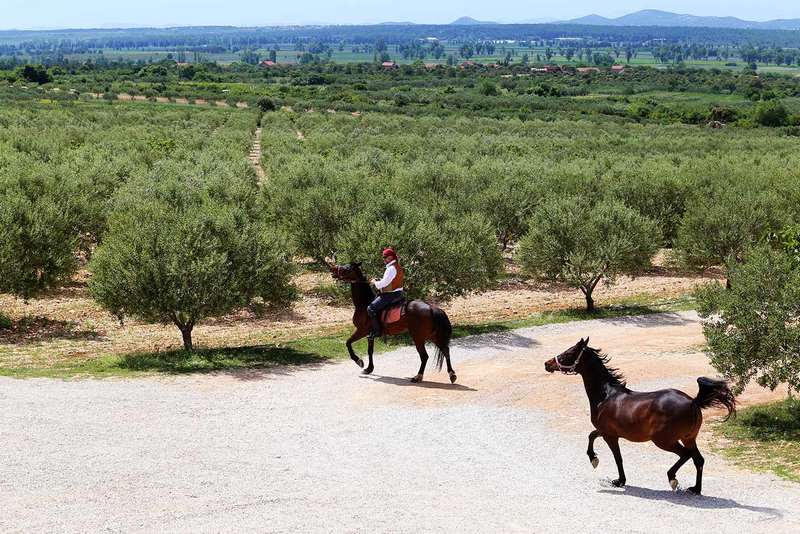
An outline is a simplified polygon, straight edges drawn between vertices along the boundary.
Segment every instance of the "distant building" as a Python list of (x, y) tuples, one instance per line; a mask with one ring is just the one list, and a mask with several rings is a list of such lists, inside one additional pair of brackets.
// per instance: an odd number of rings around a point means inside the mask
[(620, 73), (624, 72), (625, 66), (621, 65), (613, 65), (611, 68), (612, 72), (616, 73)]
[(600, 69), (596, 67), (580, 67), (576, 69), (578, 73), (595, 73), (600, 72)]
[(263, 67), (269, 68), (277, 66), (277, 63), (271, 60), (263, 60), (265, 61), (261, 61), (260, 65)]
[(393, 61), (387, 61), (382, 63), (382, 67), (385, 69), (390, 70), (399, 68), (398, 67), (398, 65)]

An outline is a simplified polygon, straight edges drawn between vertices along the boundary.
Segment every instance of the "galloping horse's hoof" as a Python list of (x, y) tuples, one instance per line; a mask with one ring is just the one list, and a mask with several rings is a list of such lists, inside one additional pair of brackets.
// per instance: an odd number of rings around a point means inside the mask
[(353, 361), (361, 368), (365, 367), (364, 366), (364, 363), (362, 359), (358, 358), (357, 358)]
[(695, 495), (701, 495), (701, 490), (699, 489), (695, 486), (688, 488), (687, 491)]
[(422, 376), (420, 373), (409, 380), (413, 383), (418, 383), (422, 381)]
[(677, 490), (678, 485), (678, 481), (676, 479), (672, 479), (668, 482), (670, 482), (670, 485), (673, 491)]
[(450, 373), (449, 376), (451, 383), (455, 383), (457, 379), (457, 375), (454, 373)]
[(372, 373), (373, 372), (373, 368), (367, 368), (362, 371), (363, 376), (364, 375), (368, 375)]
[(599, 464), (599, 460), (598, 457), (595, 457), (590, 459), (591, 464), (594, 469), (596, 469), (597, 468)]
[(625, 480), (617, 479), (613, 480), (612, 480), (611, 484), (615, 487), (624, 487), (626, 482)]

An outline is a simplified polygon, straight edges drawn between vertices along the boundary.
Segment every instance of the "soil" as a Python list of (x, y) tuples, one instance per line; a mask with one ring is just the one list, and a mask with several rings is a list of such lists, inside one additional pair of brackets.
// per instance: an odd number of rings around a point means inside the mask
[[(2, 476), (0, 480), (0, 532), (168, 531), (173, 532), (481, 532), (737, 533), (794, 533), (800, 531), (799, 485), (769, 475), (742, 471), (700, 445), (705, 458), (703, 497), (681, 489), (694, 483), (695, 470), (690, 461), (677, 473), (681, 488), (673, 493), (665, 476), (676, 457), (649, 444), (620, 443), (629, 484), (623, 489), (611, 487), (617, 471), (608, 448), (599, 439), (595, 446), (601, 464), (593, 470), (585, 452), (590, 423), (585, 395), (579, 377), (545, 373), (542, 362), (589, 334), (593, 346), (603, 347), (627, 376), (634, 390), (677, 387), (694, 396), (697, 375), (713, 373), (696, 346), (702, 335), (693, 312), (552, 325), (456, 340), (452, 353), (459, 380), (453, 385), (430, 365), (424, 382), (414, 385), (405, 378), (416, 373), (419, 360), (411, 347), (378, 356), (374, 375), (364, 377), (352, 362), (241, 372), (125, 380), (0, 379), (0, 423)], [(763, 393), (744, 396), (745, 403)]]

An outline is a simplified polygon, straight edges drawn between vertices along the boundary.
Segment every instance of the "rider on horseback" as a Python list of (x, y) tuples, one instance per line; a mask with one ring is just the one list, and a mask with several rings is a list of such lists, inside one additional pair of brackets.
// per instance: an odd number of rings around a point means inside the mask
[(378, 289), (379, 293), (372, 303), (367, 308), (371, 323), (371, 331), (368, 338), (374, 338), (380, 336), (381, 332), (381, 312), (386, 309), (394, 305), (401, 304), (405, 299), (403, 288), (404, 274), (404, 270), (400, 265), (395, 251), (391, 248), (386, 248), (383, 252), (383, 259), (386, 266), (385, 272), (381, 280), (373, 280), (372, 284)]

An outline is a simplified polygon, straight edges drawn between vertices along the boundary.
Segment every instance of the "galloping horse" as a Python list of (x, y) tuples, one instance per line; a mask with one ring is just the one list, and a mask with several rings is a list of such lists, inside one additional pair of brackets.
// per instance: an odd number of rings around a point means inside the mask
[(679, 456), (679, 460), (667, 471), (668, 481), (674, 491), (678, 485), (676, 475), (679, 468), (691, 458), (697, 470), (695, 486), (688, 488), (691, 493), (700, 494), (702, 490), (702, 476), (704, 460), (696, 445), (696, 439), (703, 421), (701, 410), (713, 406), (728, 408), (728, 417), (735, 414), (736, 406), (735, 398), (725, 382), (704, 377), (698, 378), (699, 392), (695, 399), (676, 389), (661, 390), (653, 392), (633, 392), (627, 388), (622, 374), (617, 370), (606, 366), (609, 360), (596, 349), (589, 347), (587, 338), (545, 363), (545, 371), (552, 373), (558, 370), (566, 374), (581, 374), (590, 404), (591, 420), (596, 430), (590, 432), (587, 453), (593, 467), (597, 467), (599, 461), (593, 449), (594, 440), (598, 437), (604, 438), (614, 456), (620, 477), (611, 483), (618, 488), (624, 486), (626, 481), (618, 440), (622, 438), (635, 442), (652, 441), (656, 446)]
[[(421, 364), (417, 375), (410, 379), (413, 383), (422, 381), (426, 366), (429, 357), (425, 347), (426, 341), (431, 341), (436, 347), (436, 364), (438, 371), (442, 369), (443, 360), (446, 360), (448, 372), (451, 383), (455, 383), (457, 376), (451, 365), (449, 345), (452, 334), (452, 326), (446, 313), (439, 308), (418, 300), (407, 302), (405, 313), (398, 321), (383, 326), (383, 332), (392, 335), (401, 334), (408, 331), (420, 356)], [(370, 331), (370, 322), (366, 308), (376, 297), (361, 269), (361, 262), (345, 265), (327, 265), (334, 279), (351, 284), (351, 293), (355, 311), (353, 320), (356, 330), (347, 341), (346, 345), (351, 358), (360, 367), (364, 368), (364, 363), (355, 353), (352, 347), (354, 342), (367, 336)], [(374, 368), (373, 362), (374, 340), (368, 339), (368, 365), (363, 371), (364, 375), (372, 373)]]

